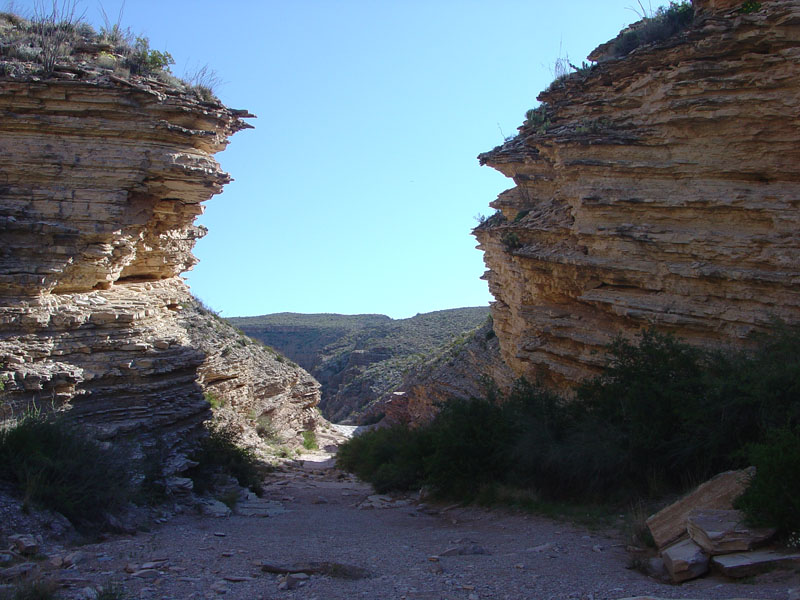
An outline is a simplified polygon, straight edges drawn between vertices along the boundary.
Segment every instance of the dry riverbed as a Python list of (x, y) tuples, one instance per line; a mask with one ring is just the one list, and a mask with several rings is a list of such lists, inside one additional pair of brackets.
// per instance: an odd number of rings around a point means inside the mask
[(774, 572), (742, 583), (711, 577), (676, 586), (662, 584), (626, 567), (630, 561), (621, 532), (593, 532), (567, 523), (507, 511), (427, 505), (409, 497), (375, 496), (368, 486), (332, 468), (331, 456), (318, 452), (273, 474), (265, 483), (265, 497), (240, 503), (241, 514), (218, 518), (185, 513), (168, 516), (149, 531), (65, 549), (43, 546), (38, 567), (63, 584), (62, 594), (74, 598), (94, 598), (96, 587), (113, 583), (124, 588), (127, 598), (156, 599), (261, 599), (348, 600), (361, 598), (422, 600), (531, 599), (614, 599), (650, 595), (661, 598), (753, 599), (795, 600), (800, 583), (796, 573)]

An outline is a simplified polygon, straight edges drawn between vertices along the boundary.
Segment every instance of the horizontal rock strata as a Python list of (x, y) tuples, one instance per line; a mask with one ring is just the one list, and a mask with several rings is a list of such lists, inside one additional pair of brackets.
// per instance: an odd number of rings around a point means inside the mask
[(604, 361), (603, 349), (617, 334), (630, 335), (644, 327), (657, 327), (703, 347), (741, 344), (752, 331), (764, 329), (776, 317), (793, 322), (800, 320), (800, 204), (798, 196), (800, 153), (800, 45), (800, 3), (796, 0), (764, 0), (757, 11), (744, 15), (726, 2), (696, 1), (697, 14), (693, 26), (663, 42), (642, 46), (623, 58), (605, 60), (592, 68), (558, 81), (538, 97), (544, 103), (521, 128), (518, 136), (478, 158), (514, 180), (515, 185), (491, 204), (499, 211), (474, 230), (488, 268), (485, 277), (496, 300), (491, 308), (504, 359), (518, 374), (566, 388), (597, 371)]
[[(70, 414), (95, 428), (101, 438), (150, 432), (169, 442), (183, 438), (211, 413), (201, 388), (219, 373), (235, 381), (231, 365), (218, 356), (206, 357), (206, 351), (187, 330), (186, 318), (178, 316), (193, 305), (189, 291), (178, 275), (196, 263), (190, 249), (205, 230), (193, 223), (203, 209), (201, 203), (220, 191), (229, 180), (212, 155), (226, 147), (228, 136), (248, 126), (241, 118), (252, 116), (171, 88), (150, 77), (126, 81), (106, 72), (75, 67), (69, 79), (28, 75), (3, 78), (0, 87), (0, 296), (0, 372), (7, 374), (2, 406), (4, 415), (17, 415), (33, 406), (70, 409)], [(297, 388), (304, 404), (313, 404), (314, 384), (295, 374), (279, 373), (253, 386), (260, 393), (292, 396)]]

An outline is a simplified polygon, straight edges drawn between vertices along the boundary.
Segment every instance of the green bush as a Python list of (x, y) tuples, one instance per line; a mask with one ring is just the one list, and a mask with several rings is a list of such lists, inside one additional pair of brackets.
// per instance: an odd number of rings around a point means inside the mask
[(750, 486), (736, 502), (736, 507), (745, 511), (751, 521), (757, 524), (776, 527), (786, 535), (800, 531), (800, 465), (800, 427), (779, 429), (771, 431), (763, 442), (748, 446), (747, 453), (751, 463), (756, 466), (757, 471)]
[(235, 430), (231, 427), (207, 424), (208, 435), (202, 439), (198, 448), (190, 457), (199, 464), (187, 472), (188, 476), (193, 480), (194, 490), (199, 493), (213, 491), (217, 475), (226, 474), (235, 478), (241, 486), (246, 487), (259, 496), (263, 493), (261, 485), (265, 466), (260, 463), (251, 450), (240, 446), (236, 443), (237, 439)]
[(90, 438), (85, 431), (62, 416), (49, 416), (29, 415), (8, 428), (0, 430), (0, 478), (17, 486), (23, 495), (25, 504), (32, 504), (60, 512), (77, 526), (100, 525), (106, 513), (111, 513), (123, 507), (131, 498), (132, 488), (130, 480), (128, 455), (118, 447), (105, 447)]
[(800, 328), (779, 326), (751, 352), (704, 352), (668, 335), (646, 330), (633, 342), (618, 339), (609, 346), (609, 362), (601, 375), (578, 386), (574, 397), (567, 399), (520, 379), (507, 397), (488, 385), (486, 400), (449, 401), (430, 424), (414, 431), (398, 427), (374, 431), (355, 438), (340, 448), (339, 465), (383, 491), (428, 485), (441, 496), (471, 499), (482, 489), (504, 486), (531, 489), (543, 500), (586, 502), (611, 502), (634, 496), (652, 497), (683, 490), (723, 470), (746, 466), (745, 445), (762, 443), (777, 429), (800, 426)]
[(148, 37), (137, 37), (135, 44), (130, 55), (127, 60), (126, 65), (130, 70), (132, 74), (146, 75), (163, 70), (169, 70), (169, 66), (175, 62), (170, 53), (150, 49)]
[(449, 401), (426, 430), (426, 440), (428, 448), (425, 458), (425, 480), (438, 496), (471, 499), (480, 487), (503, 477), (510, 465), (510, 458), (503, 443), (510, 437), (512, 423), (503, 418), (503, 412), (499, 406), (485, 399), (471, 399)]
[(303, 446), (308, 450), (316, 450), (319, 448), (315, 432), (313, 431), (302, 431), (303, 442)]
[(418, 488), (422, 485), (424, 474), (423, 458), (428, 445), (425, 433), (421, 430), (410, 430), (406, 427), (397, 426), (373, 430), (356, 436), (340, 446), (337, 455), (337, 467), (353, 473), (360, 478), (373, 484), (374, 488), (380, 493), (392, 490), (406, 490)]

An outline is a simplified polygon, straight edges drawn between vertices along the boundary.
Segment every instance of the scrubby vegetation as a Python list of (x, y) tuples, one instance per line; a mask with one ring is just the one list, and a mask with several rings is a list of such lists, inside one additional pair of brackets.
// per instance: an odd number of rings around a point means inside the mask
[(98, 32), (85, 20), (86, 14), (79, 0), (56, 0), (51, 3), (35, 2), (30, 19), (13, 12), (0, 12), (0, 75), (18, 76), (32, 73), (49, 77), (65, 65), (87, 64), (118, 77), (145, 76), (153, 77), (165, 84), (194, 94), (202, 101), (216, 101), (213, 88), (221, 82), (215, 72), (206, 65), (180, 79), (171, 74), (170, 67), (176, 62), (168, 51), (151, 48), (149, 38), (132, 32), (121, 25), (122, 13), (113, 24), (101, 7), (104, 24)]
[(704, 352), (668, 335), (646, 331), (634, 343), (619, 339), (609, 347), (609, 361), (602, 374), (578, 387), (573, 398), (565, 398), (520, 379), (507, 396), (491, 389), (486, 398), (446, 403), (432, 424), (415, 430), (396, 428), (367, 432), (341, 446), (337, 463), (383, 491), (428, 486), (439, 496), (461, 500), (493, 497), (492, 489), (500, 486), (533, 491), (539, 499), (578, 502), (629, 502), (631, 497), (650, 498), (681, 490), (725, 469), (743, 467), (752, 459), (760, 470), (743, 505), (749, 513), (785, 527), (797, 527), (799, 489), (793, 481), (800, 464), (800, 329), (780, 326), (753, 351)]
[(237, 444), (237, 434), (233, 428), (220, 425), (207, 422), (208, 436), (202, 439), (199, 447), (191, 457), (198, 465), (189, 470), (187, 474), (193, 481), (194, 491), (201, 494), (213, 491), (220, 476), (233, 476), (242, 487), (246, 487), (259, 496), (263, 493), (261, 486), (266, 466), (259, 462), (252, 451)]
[(44, 416), (34, 413), (24, 417), (11, 426), (0, 429), (0, 478), (17, 486), (23, 497), (24, 505), (47, 508), (61, 513), (77, 526), (95, 526), (101, 524), (106, 514), (112, 514), (132, 499), (134, 490), (130, 477), (130, 457), (122, 447), (106, 447), (91, 439), (83, 429), (61, 416)]
[(666, 40), (685, 29), (694, 21), (694, 10), (691, 2), (686, 1), (676, 2), (671, 1), (667, 7), (660, 7), (650, 15), (643, 14), (641, 22), (619, 35), (615, 41), (613, 52), (615, 56), (623, 57), (642, 45)]

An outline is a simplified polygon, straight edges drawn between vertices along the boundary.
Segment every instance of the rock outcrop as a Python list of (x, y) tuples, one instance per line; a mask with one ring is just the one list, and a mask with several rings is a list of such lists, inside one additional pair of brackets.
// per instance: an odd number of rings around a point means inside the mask
[(320, 384), (306, 371), (273, 350), (250, 338), (193, 299), (178, 315), (178, 322), (185, 330), (192, 346), (203, 351), (205, 359), (198, 369), (198, 381), (206, 398), (214, 404), (215, 421), (224, 426), (232, 426), (240, 439), (248, 446), (253, 447), (280, 441), (297, 446), (303, 445), (302, 432), (316, 430), (319, 425), (327, 425), (317, 409), (320, 398)]
[(775, 317), (791, 322), (800, 321), (800, 206), (797, 193), (800, 158), (800, 2), (796, 0), (765, 0), (753, 10), (742, 10), (739, 2), (695, 0), (696, 17), (689, 28), (661, 42), (641, 46), (622, 58), (611, 58), (606, 44), (591, 56), (602, 62), (557, 81), (539, 96), (542, 106), (531, 112), (515, 138), (478, 158), (514, 180), (515, 185), (491, 204), (499, 211), (474, 230), (488, 268), (485, 277), (495, 298), (492, 311), (504, 359), (519, 374), (564, 388), (596, 372), (604, 362), (604, 346), (620, 333), (627, 336), (651, 326), (704, 347), (742, 344), (751, 332), (764, 329)]
[(498, 340), (492, 328), (492, 320), (488, 320), (468, 336), (459, 338), (450, 344), (441, 348), (407, 373), (396, 390), (384, 395), (370, 408), (364, 420), (368, 422), (385, 417), (385, 424), (405, 424), (413, 427), (427, 423), (437, 414), (441, 405), (451, 400), (486, 397), (489, 385), (495, 385), (501, 390), (510, 390), (516, 377), (502, 359)]
[(3, 416), (18, 415), (31, 407), (65, 409), (104, 439), (135, 434), (136, 440), (157, 436), (169, 446), (191, 437), (211, 414), (202, 388), (218, 389), (232, 406), (242, 405), (246, 411), (274, 414), (276, 422), (286, 429), (305, 427), (318, 397), (317, 385), (306, 373), (282, 365), (266, 351), (226, 347), (240, 335), (226, 330), (202, 340), (199, 333), (213, 327), (213, 316), (197, 312), (188, 289), (179, 275), (196, 264), (190, 250), (206, 229), (193, 224), (207, 200), (231, 180), (212, 156), (226, 146), (229, 135), (249, 126), (243, 119), (253, 117), (151, 76), (121, 77), (77, 49), (48, 76), (35, 64), (0, 62), (0, 372), (6, 378), (2, 401)]

